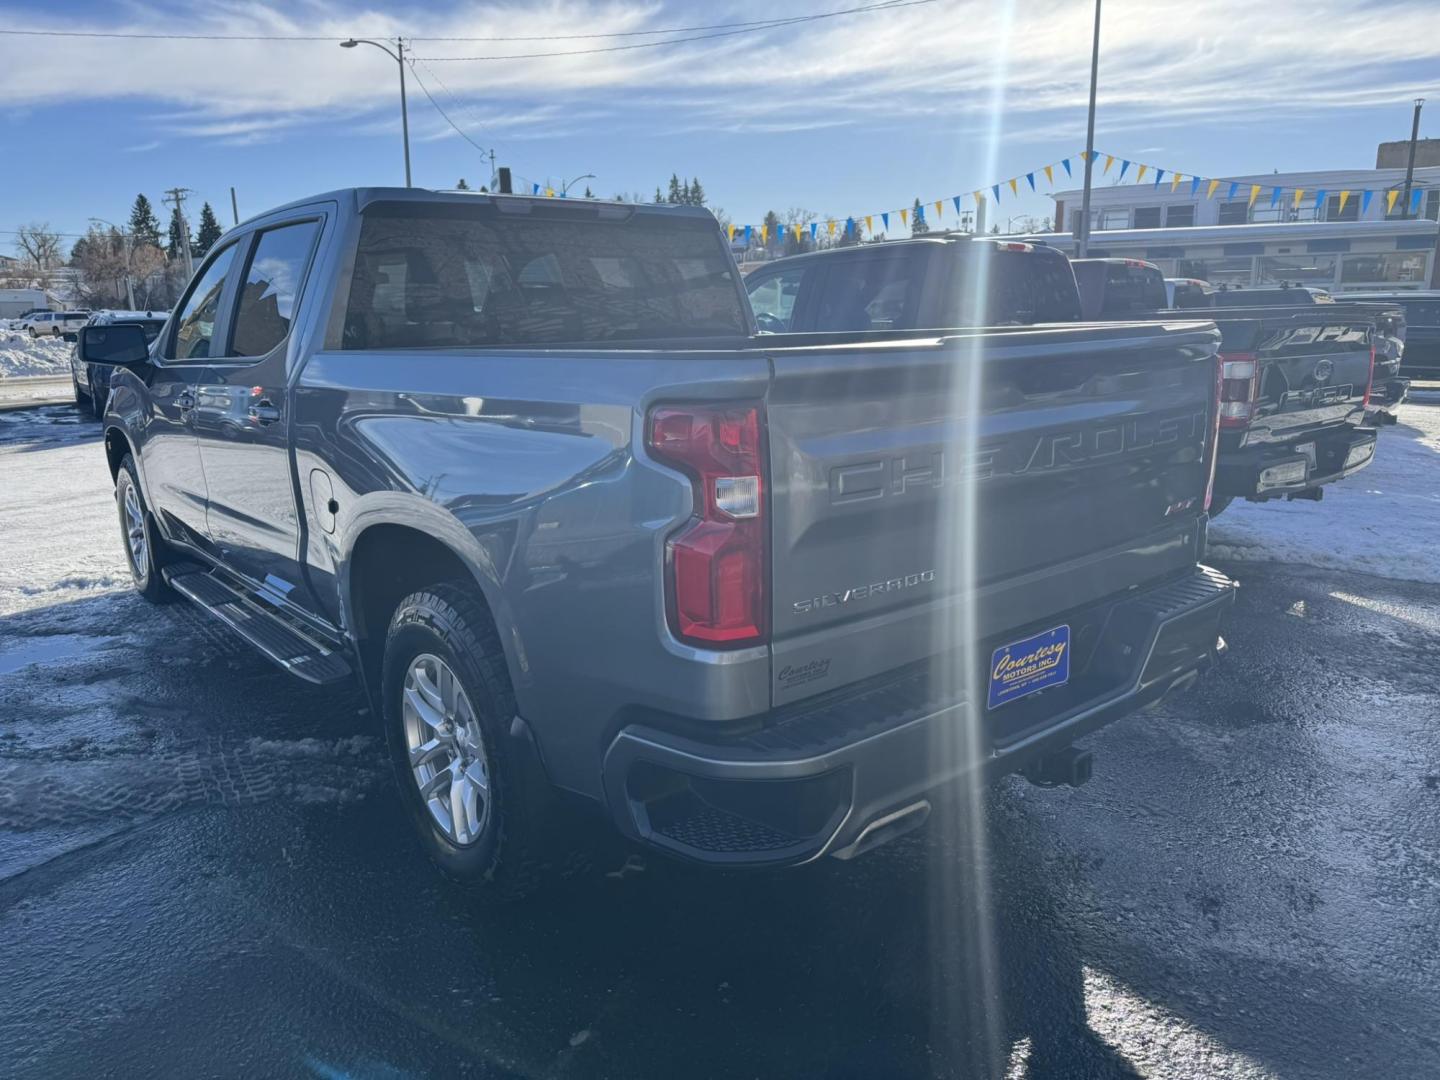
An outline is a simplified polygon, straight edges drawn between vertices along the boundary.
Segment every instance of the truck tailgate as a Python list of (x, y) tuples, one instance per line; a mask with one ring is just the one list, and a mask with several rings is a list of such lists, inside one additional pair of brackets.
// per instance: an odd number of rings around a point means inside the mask
[(772, 494), (773, 700), (777, 705), (953, 649), (957, 619), (974, 614), (967, 631), (981, 642), (1194, 566), (1202, 523), (1219, 335), (1209, 322), (997, 329), (878, 344), (804, 342), (771, 350), (774, 376), (767, 403)]

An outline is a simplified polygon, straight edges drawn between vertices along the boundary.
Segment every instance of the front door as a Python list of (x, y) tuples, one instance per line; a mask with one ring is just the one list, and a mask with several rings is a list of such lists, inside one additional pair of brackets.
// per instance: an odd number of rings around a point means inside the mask
[(237, 248), (232, 244), (216, 252), (200, 270), (158, 351), (149, 379), (150, 413), (145, 422), (143, 455), (146, 496), (168, 536), (206, 547), (207, 530), (206, 515), (207, 489), (194, 424), (199, 386), (204, 382), (216, 342), (230, 272)]
[(288, 379), (293, 319), (322, 220), (313, 218), (259, 229), (240, 244), (244, 249), (225, 347), (198, 388), (195, 425), (209, 493), (207, 519), (211, 543), (226, 567), (248, 578), (264, 597), (314, 610), (301, 562), (302, 531), (289, 452)]

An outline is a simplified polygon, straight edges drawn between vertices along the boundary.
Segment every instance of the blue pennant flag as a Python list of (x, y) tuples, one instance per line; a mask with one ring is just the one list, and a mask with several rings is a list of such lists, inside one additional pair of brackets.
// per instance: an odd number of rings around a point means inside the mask
[(853, 217), (847, 217), (845, 224), (845, 231), (847, 235), (853, 235), (855, 232), (855, 223)]
[(1418, 214), (1424, 193), (1422, 189), (1416, 188), (1413, 192), (1411, 198), (1410, 213), (1414, 215)]
[(1025, 175), (1030, 188), (1033, 192), (1035, 189), (1034, 173), (1030, 172)]
[(1000, 201), (1000, 184), (996, 184), (992, 186), (992, 192), (997, 203)]
[(1167, 170), (1159, 168), (1155, 169), (1155, 176), (1154, 185), (1157, 189), (1163, 176)]
[(1361, 201), (1360, 216), (1363, 217), (1368, 209), (1369, 204), (1374, 193), (1370, 190), (1364, 190), (1361, 194)]
[[(887, 231), (889, 227), (889, 212), (882, 212), (881, 217)], [(814, 226), (812, 226), (812, 235), (813, 231)]]
[(1069, 158), (1061, 160), (1061, 164), (1069, 178), (1073, 176)]
[(1316, 191), (1314, 205), (1317, 211), (1319, 210), (1324, 206), (1327, 192), (1324, 188)]
[(1281, 193), (1281, 189), (1277, 187), (1272, 189), (1270, 204), (1272, 208), (1276, 206), (1279, 200)]
[(923, 223), (925, 221), (924, 206), (917, 203), (913, 210), (913, 214), (916, 221)]
[(1234, 199), (1239, 186), (1238, 182), (1231, 182), (1229, 186), (1228, 198)]
[(818, 231), (818, 222), (814, 222), (812, 221), (809, 226), (810, 234), (812, 241), (816, 240)]
[(538, 195), (540, 190), (540, 185), (537, 183), (532, 183), (532, 195)]
[(1122, 159), (1122, 164), (1120, 172), (1117, 179), (1122, 179), (1130, 166), (1131, 162), (1128, 160)]
[(960, 212), (961, 206), (961, 197), (957, 195), (952, 198), (957, 216)]
[(748, 249), (748, 247), (751, 241), (752, 231), (752, 226), (747, 224), (744, 228), (744, 241)]
[(1190, 193), (1192, 197), (1196, 195), (1200, 182), (1201, 178), (1197, 176), (1192, 178), (1190, 189)]

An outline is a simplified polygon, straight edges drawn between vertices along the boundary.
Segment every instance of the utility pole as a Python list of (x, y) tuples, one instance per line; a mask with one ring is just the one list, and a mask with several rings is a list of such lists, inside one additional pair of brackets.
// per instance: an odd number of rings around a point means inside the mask
[(361, 44), (368, 44), (380, 49), (397, 62), (400, 80), (400, 99), (402, 114), (402, 132), (405, 172), (405, 187), (412, 187), (409, 137), (408, 132), (408, 108), (407, 103), (403, 38), (395, 38), (396, 51), (392, 51), (386, 46), (376, 41), (368, 39), (348, 39), (339, 43), (341, 48), (353, 48)]
[(187, 280), (193, 276), (193, 263), (190, 242), (188, 221), (185, 217), (183, 210), (184, 199), (193, 192), (189, 189), (176, 187), (165, 191), (167, 201), (172, 200), (182, 226), (182, 252)]
[(230, 192), (232, 207), (232, 214), (233, 224), (238, 226), (239, 222), (238, 215), (238, 205), (235, 186), (230, 186)]
[(1413, 179), (1421, 112), (1425, 99), (1418, 98), (1414, 100), (1414, 110), (1406, 173), (1402, 198), (1403, 218), (1407, 219), (1412, 216), (1410, 211), (1411, 205)]
[(491, 173), (489, 187), (489, 192), (495, 192), (497, 187), (497, 176), (496, 169), (495, 152), (492, 148), (488, 153), (491, 169)]
[(1086, 257), (1090, 230), (1090, 212), (1094, 151), (1094, 140), (1101, 17), (1101, 0), (1095, 0), (1095, 13), (1090, 82), (1084, 180), (1080, 228), (1076, 237), (1077, 257), (1082, 258)]

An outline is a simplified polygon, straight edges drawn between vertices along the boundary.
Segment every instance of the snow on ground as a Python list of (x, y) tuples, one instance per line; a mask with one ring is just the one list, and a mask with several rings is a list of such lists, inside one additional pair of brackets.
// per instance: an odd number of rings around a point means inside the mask
[(1403, 404), (1398, 424), (1381, 430), (1374, 463), (1356, 475), (1327, 487), (1322, 503), (1277, 500), (1263, 503), (1236, 501), (1210, 525), (1209, 553), (1219, 560), (1272, 561), (1362, 572), (1397, 579), (1440, 583), (1440, 404)]
[(27, 332), (0, 330), (0, 380), (22, 376), (69, 375), (69, 356), (73, 345), (61, 338), (47, 337), (32, 339)]

